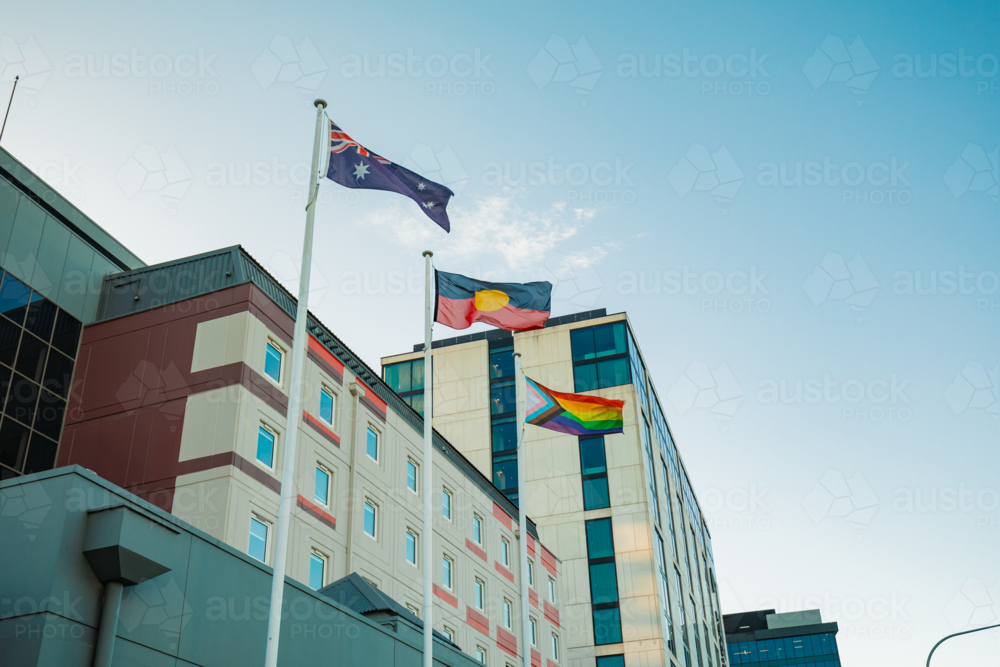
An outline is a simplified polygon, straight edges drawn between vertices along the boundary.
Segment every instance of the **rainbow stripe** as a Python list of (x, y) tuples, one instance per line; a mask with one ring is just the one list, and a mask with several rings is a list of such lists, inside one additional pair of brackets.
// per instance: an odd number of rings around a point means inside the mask
[(613, 434), (623, 432), (623, 411), (624, 401), (602, 398), (595, 396), (557, 392), (549, 389), (526, 377), (526, 422), (538, 426), (562, 433), (580, 436)]

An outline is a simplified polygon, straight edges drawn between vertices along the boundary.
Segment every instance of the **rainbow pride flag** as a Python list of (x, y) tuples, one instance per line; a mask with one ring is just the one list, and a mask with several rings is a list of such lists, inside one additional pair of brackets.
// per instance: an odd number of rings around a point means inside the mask
[(538, 426), (566, 434), (581, 436), (614, 434), (623, 432), (623, 411), (624, 401), (603, 398), (587, 395), (556, 392), (526, 377), (526, 422)]

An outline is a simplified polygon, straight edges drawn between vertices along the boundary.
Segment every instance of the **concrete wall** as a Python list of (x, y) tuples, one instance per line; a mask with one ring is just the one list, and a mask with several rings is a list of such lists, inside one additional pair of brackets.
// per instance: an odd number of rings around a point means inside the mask
[[(248, 549), (251, 515), (270, 524), (266, 561), (271, 564), (284, 452), (292, 320), (254, 285), (247, 284), (86, 327), (70, 413), (59, 456), (60, 463), (86, 466), (241, 551)], [(289, 576), (307, 583), (311, 553), (326, 558), (325, 584), (356, 571), (402, 604), (422, 607), (420, 545), (417, 566), (406, 562), (405, 539), (408, 528), (422, 540), (422, 497), (406, 487), (406, 460), (424, 465), (422, 436), (314, 339), (306, 366), (304, 417), (296, 460), (296, 504), (289, 545)], [(513, 629), (518, 636), (520, 603), (516, 524), (475, 482), (435, 449), (433, 493), (437, 514), (432, 572), (436, 587), (435, 629), (450, 631), (462, 647), (483, 647), (493, 665), (514, 657), (500, 647), (503, 598), (514, 603)], [(562, 634), (557, 613), (544, 615), (544, 594), (547, 584), (540, 547), (531, 540), (538, 592), (532, 608), (546, 652), (551, 633)], [(256, 461), (257, 431), (262, 424), (277, 435), (272, 467)], [(268, 341), (283, 350), (285, 369), (277, 383), (263, 372)], [(486, 582), (485, 626), (470, 621), (476, 577)], [(313, 494), (316, 465), (320, 465), (332, 475), (329, 501), (322, 507)], [(335, 410), (331, 425), (318, 419), (320, 387), (333, 393)], [(379, 518), (375, 539), (362, 531), (365, 500), (378, 506)], [(368, 427), (379, 433), (379, 456), (376, 462), (365, 453)], [(454, 562), (452, 587), (444, 586), (441, 562), (445, 555)], [(442, 490), (446, 487), (452, 495), (453, 519), (441, 516)], [(483, 521), (483, 545), (472, 545), (474, 515)], [(510, 566), (499, 564), (502, 537), (510, 544)], [(550, 557), (551, 576), (562, 586), (558, 562)]]
[[(129, 507), (176, 533), (169, 547), (157, 556), (172, 570), (124, 591), (113, 662), (116, 667), (150, 666), (155, 667), (240, 667), (263, 663), (272, 570), (268, 567), (77, 466), (0, 482), (0, 531), (4, 536), (4, 548), (0, 550), (0, 600), (0, 650), (5, 664), (27, 667), (90, 667), (104, 592), (83, 554), (90, 509), (119, 505)], [(281, 629), (279, 664), (356, 664), (420, 667), (423, 635), (403, 622), (397, 632), (361, 616), (291, 580), (286, 580), (284, 597), (287, 613)], [(435, 640), (435, 664), (468, 667), (479, 663), (439, 640)]]

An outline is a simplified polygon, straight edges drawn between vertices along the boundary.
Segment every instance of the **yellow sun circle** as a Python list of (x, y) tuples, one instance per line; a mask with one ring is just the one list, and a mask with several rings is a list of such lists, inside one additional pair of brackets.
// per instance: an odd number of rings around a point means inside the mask
[(503, 292), (496, 290), (485, 290), (475, 292), (474, 302), (477, 310), (482, 311), (495, 311), (507, 305), (509, 301), (509, 296)]

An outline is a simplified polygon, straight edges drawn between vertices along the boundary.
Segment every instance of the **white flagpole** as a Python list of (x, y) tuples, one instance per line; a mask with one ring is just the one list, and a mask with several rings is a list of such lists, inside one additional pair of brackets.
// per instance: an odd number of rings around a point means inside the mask
[(306, 355), (308, 302), (315, 209), (318, 187), (318, 172), (325, 101), (317, 98), (314, 103), (317, 109), (315, 137), (312, 159), (312, 168), (300, 273), (300, 282), (291, 358), (291, 371), (282, 472), (281, 490), (278, 515), (266, 646), (265, 667), (277, 667), (284, 580), (292, 500), (295, 496), (294, 484), (297, 442), (303, 402), (303, 380)]
[(424, 634), (423, 663), (424, 667), (433, 667), (433, 593), (432, 588), (433, 546), (433, 471), (432, 388), (433, 378), (431, 349), (433, 312), (432, 305), (432, 251), (427, 250), (422, 253), (425, 259), (425, 330), (424, 353), (424, 422), (423, 495), (424, 506), (423, 529), (423, 598), (424, 613), (423, 624)]
[[(525, 452), (523, 447), (524, 433), (524, 380), (520, 362), (521, 353), (514, 352), (516, 388), (517, 452), (519, 531), (522, 637), (523, 667), (531, 667), (531, 656), (529, 610), (529, 596), (527, 544), (528, 538), (526, 514), (525, 481)], [(540, 546), (536, 541), (536, 553)]]

